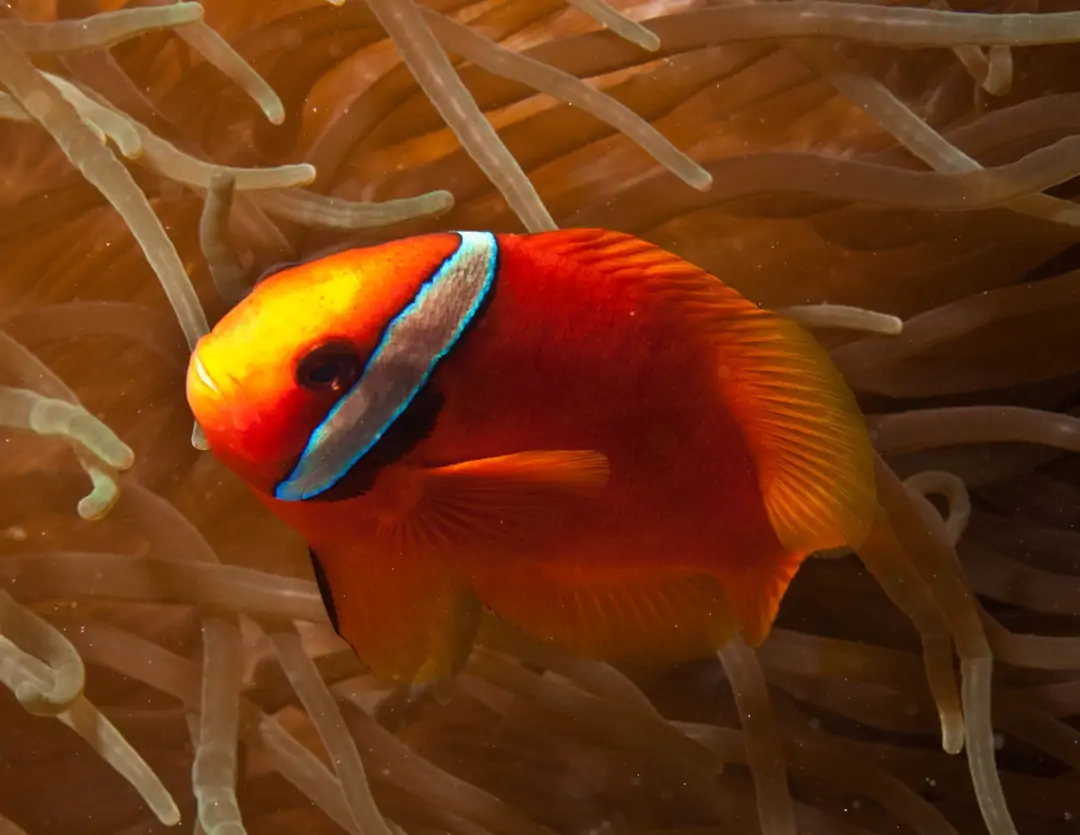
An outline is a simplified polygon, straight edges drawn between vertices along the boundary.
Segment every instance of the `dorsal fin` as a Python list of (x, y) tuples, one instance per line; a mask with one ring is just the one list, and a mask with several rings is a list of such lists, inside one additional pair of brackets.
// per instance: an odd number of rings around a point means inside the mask
[(754, 600), (742, 600), (734, 607), (751, 639), (766, 634), (780, 598), (801, 559), (813, 551), (859, 545), (868, 534), (876, 506), (873, 452), (861, 413), (849, 388), (821, 345), (797, 324), (750, 302), (713, 275), (654, 245), (627, 234), (595, 229), (576, 229), (530, 235), (530, 243), (587, 269), (597, 279), (632, 282), (655, 294), (681, 328), (716, 351), (718, 380), (727, 407), (737, 419), (754, 457), (758, 481), (770, 521), (782, 545), (796, 559), (770, 571), (773, 581), (762, 586), (760, 577), (740, 584), (740, 596), (759, 586)]
[(705, 277), (713, 281), (719, 281), (691, 263), (633, 235), (601, 229), (566, 229), (526, 236), (529, 244), (550, 255), (557, 255), (612, 279), (631, 279), (645, 272), (656, 278)]

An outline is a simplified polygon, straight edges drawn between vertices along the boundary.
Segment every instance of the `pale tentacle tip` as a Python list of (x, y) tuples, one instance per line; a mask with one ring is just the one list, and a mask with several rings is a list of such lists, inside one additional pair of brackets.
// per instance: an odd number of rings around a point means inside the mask
[(89, 521), (97, 521), (105, 517), (118, 501), (120, 489), (116, 474), (95, 466), (84, 467), (91, 480), (92, 486), (91, 492), (82, 498), (77, 505), (77, 512), (80, 517)]
[[(296, 166), (296, 168), (302, 170), (304, 175), (304, 179), (297, 179), (296, 186), (303, 186), (312, 184), (317, 178), (317, 169), (312, 165), (308, 163), (303, 163)], [(276, 124), (280, 124), (280, 122), (276, 122), (272, 119), (270, 120)]]
[(118, 470), (123, 471), (130, 469), (135, 464), (135, 452), (126, 444), (121, 443), (121, 446), (114, 451), (112, 455), (106, 459), (106, 463)]
[(179, 23), (174, 24), (174, 27), (178, 27), (201, 21), (205, 15), (205, 10), (201, 2), (179, 2), (175, 7), (178, 13)]
[(961, 754), (964, 748), (965, 736), (962, 720), (959, 723), (952, 721), (949, 717), (941, 716), (942, 736), (942, 747), (945, 752), (950, 755), (957, 755)]
[(204, 432), (199, 424), (196, 421), (193, 426), (191, 441), (192, 447), (200, 451), (209, 451), (209, 445)]
[(685, 181), (692, 187), (701, 192), (706, 192), (710, 190), (713, 184), (713, 176), (704, 168), (698, 165), (693, 172), (687, 176)]
[(280, 99), (275, 96), (273, 100), (263, 103), (262, 109), (266, 117), (271, 124), (280, 125), (284, 123), (285, 119), (285, 111), (284, 106)]
[(655, 52), (660, 49), (661, 43), (659, 36), (644, 27), (640, 27), (639, 35), (634, 40), (635, 44), (649, 52)]
[(436, 190), (429, 193), (427, 196), (430, 203), (430, 214), (434, 215), (444, 213), (449, 211), (455, 206), (455, 199), (450, 191), (442, 190)]
[(157, 815), (159, 820), (163, 825), (171, 827), (179, 825), (182, 821), (182, 817), (179, 809), (170, 796), (169, 799), (169, 806), (164, 809), (158, 810)]

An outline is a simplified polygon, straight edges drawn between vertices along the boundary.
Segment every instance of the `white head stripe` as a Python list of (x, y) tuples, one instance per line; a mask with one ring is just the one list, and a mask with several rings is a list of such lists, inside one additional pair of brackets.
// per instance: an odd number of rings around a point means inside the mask
[(314, 497), (336, 484), (378, 441), (411, 402), (433, 372), (438, 362), (450, 351), (476, 313), (493, 284), (499, 247), (493, 234), (484, 232), (460, 232), (461, 244), (428, 281), (423, 284), (412, 302), (392, 320), (359, 381), (343, 396), (313, 433), (295, 469), (274, 491), (278, 499), (295, 501)]

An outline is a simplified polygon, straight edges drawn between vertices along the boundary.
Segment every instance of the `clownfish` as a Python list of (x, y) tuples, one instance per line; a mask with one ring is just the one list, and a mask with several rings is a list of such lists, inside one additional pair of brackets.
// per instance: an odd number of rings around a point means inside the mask
[(242, 479), (275, 515), (304, 535), (330, 622), (374, 673), (397, 683), (450, 682), (469, 654), (482, 607), (529, 635), (577, 654), (614, 661), (675, 662), (712, 655), (738, 632), (754, 647), (767, 637), (784, 593), (803, 560), (816, 551), (858, 547), (869, 532), (876, 506), (872, 447), (854, 397), (818, 342), (795, 323), (750, 302), (711, 274), (635, 236), (595, 228), (531, 234), (440, 233), (354, 249), (281, 270), (265, 279), (196, 344), (187, 375), (187, 399), (215, 457)]

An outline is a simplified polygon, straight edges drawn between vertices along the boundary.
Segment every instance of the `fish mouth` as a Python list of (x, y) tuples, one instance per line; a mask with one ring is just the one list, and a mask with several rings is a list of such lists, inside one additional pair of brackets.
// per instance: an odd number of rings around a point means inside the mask
[(191, 361), (191, 370), (203, 385), (215, 394), (220, 394), (218, 387), (207, 371), (197, 351), (193, 353)]
[(186, 382), (186, 392), (188, 404), (197, 420), (205, 429), (208, 421), (213, 422), (221, 407), (223, 393), (209, 372), (197, 349), (192, 353), (189, 363)]

